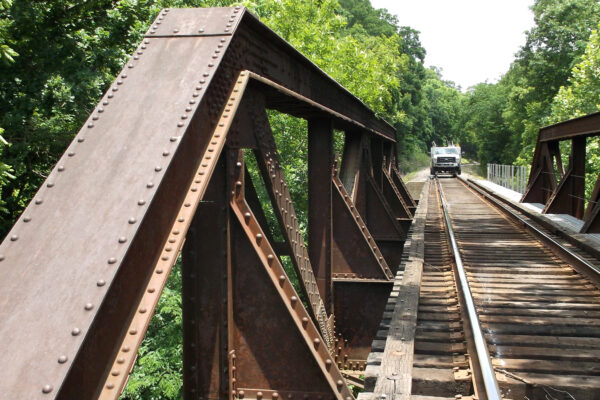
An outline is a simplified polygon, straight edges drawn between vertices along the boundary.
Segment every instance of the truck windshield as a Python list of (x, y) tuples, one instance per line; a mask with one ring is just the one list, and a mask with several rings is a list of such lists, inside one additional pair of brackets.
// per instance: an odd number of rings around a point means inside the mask
[(460, 154), (459, 149), (457, 148), (453, 148), (446, 147), (442, 148), (435, 148), (434, 150), (434, 154), (453, 154), (457, 155)]

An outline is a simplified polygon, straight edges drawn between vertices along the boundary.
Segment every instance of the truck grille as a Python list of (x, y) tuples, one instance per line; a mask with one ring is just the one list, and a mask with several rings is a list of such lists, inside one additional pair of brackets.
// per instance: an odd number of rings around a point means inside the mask
[(438, 163), (444, 163), (448, 162), (452, 163), (456, 162), (456, 159), (453, 157), (438, 157), (437, 160)]

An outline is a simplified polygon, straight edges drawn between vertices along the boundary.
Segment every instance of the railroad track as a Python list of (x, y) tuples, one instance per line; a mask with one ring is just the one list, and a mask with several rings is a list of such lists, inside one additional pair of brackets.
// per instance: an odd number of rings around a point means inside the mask
[[(432, 192), (436, 192), (436, 185), (430, 185), (430, 197), (425, 234), (425, 260), (418, 313), (413, 366), (413, 395), (448, 397), (459, 395), (483, 398), (500, 398), (500, 393), (494, 393), (496, 382), (486, 382), (485, 371), (486, 358), (503, 397), (515, 399), (600, 399), (600, 292), (595, 272), (571, 260), (579, 258), (590, 264), (597, 262), (587, 255), (559, 255), (555, 246), (551, 249), (523, 226), (523, 221), (510, 218), (459, 180), (439, 178), (439, 189), (446, 200), (448, 216), (460, 259), (455, 262), (449, 255), (451, 246), (447, 241), (448, 234), (440, 222), (442, 214)], [(469, 295), (459, 280), (457, 265), (463, 264)], [(483, 338), (484, 354), (476, 352), (478, 325)], [(469, 318), (468, 297), (471, 297), (477, 316)], [(452, 375), (447, 374), (452, 366)], [(437, 324), (439, 329), (431, 329)]]

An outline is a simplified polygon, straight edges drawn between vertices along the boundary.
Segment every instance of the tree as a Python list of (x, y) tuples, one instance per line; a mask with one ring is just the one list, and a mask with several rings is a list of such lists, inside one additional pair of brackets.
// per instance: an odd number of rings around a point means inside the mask
[(526, 44), (522, 47), (510, 69), (503, 79), (503, 83), (511, 88), (509, 95), (509, 102), (504, 115), (511, 129), (519, 138), (514, 140), (516, 152), (520, 147), (521, 162), (530, 163), (538, 130), (544, 119), (550, 112), (550, 104), (561, 86), (566, 84), (571, 69), (580, 59), (590, 34), (600, 19), (600, 5), (597, 0), (536, 0), (533, 7), (535, 26), (527, 34)]

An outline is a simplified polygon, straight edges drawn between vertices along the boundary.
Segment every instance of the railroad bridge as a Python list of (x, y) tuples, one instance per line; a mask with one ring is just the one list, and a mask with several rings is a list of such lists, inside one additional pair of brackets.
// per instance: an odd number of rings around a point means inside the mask
[[(186, 399), (355, 399), (355, 388), (365, 386), (358, 399), (403, 398), (562, 398), (591, 399), (600, 398), (599, 182), (587, 206), (583, 200), (586, 138), (600, 133), (599, 114), (541, 129), (529, 183), (523, 197), (489, 183), (444, 177), (428, 180), (414, 199), (397, 171), (395, 130), (243, 8), (232, 8), (163, 10), (0, 247), (0, 392), (5, 399), (117, 399), (123, 389), (167, 277), (177, 260), (181, 259), (183, 323), (183, 392)], [(306, 120), (308, 212), (306, 226), (298, 219), (284, 172), (285, 158), (279, 153), (269, 122), (269, 109)], [(558, 142), (572, 142), (570, 165), (563, 169)], [(343, 152), (334, 155), (334, 131), (343, 134)]]

